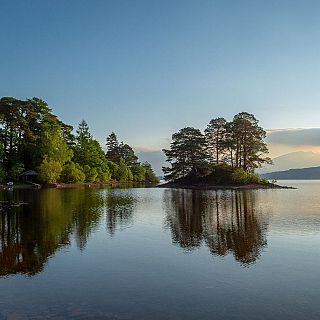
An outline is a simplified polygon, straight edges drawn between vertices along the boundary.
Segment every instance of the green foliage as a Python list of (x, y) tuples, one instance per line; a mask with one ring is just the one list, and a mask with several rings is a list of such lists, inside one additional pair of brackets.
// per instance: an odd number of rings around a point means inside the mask
[(131, 167), (131, 171), (133, 176), (133, 181), (140, 182), (144, 182), (145, 180), (146, 170), (144, 166), (138, 163)]
[(115, 163), (113, 161), (107, 160), (106, 164), (108, 168), (111, 175), (112, 180), (117, 178), (117, 174), (119, 166)]
[(190, 127), (182, 129), (177, 133), (172, 136), (172, 142), (169, 150), (163, 150), (171, 167), (163, 167), (166, 180), (176, 180), (188, 177), (188, 179), (211, 175), (210, 171), (213, 165), (227, 164), (234, 168), (241, 168), (244, 170), (234, 171), (234, 179), (240, 183), (256, 183), (253, 181), (260, 181), (258, 176), (252, 175), (255, 169), (259, 167), (264, 163), (272, 163), (271, 159), (267, 157), (268, 149), (264, 139), (267, 133), (259, 126), (259, 122), (253, 115), (246, 112), (242, 112), (234, 116), (233, 121), (228, 122), (223, 118), (218, 118), (212, 119), (205, 130), (205, 139), (200, 131)]
[(84, 120), (79, 125), (77, 131), (76, 138), (76, 143), (73, 149), (74, 151), (74, 156), (73, 161), (78, 163), (82, 166), (88, 165), (92, 168), (96, 168), (102, 165), (106, 161), (104, 153), (98, 141), (93, 138), (90, 132), (88, 125)]
[(71, 183), (84, 182), (86, 177), (79, 164), (72, 162), (67, 163), (69, 164), (64, 165), (61, 173), (60, 180), (63, 182), (67, 183)]
[(119, 144), (116, 134), (113, 132), (107, 137), (106, 142), (107, 151), (106, 155), (107, 159), (115, 163), (119, 163), (121, 158)]
[(11, 168), (10, 173), (9, 171), (9, 176), (17, 181), (19, 179), (19, 175), (25, 170), (24, 165), (21, 163), (15, 163)]
[(212, 119), (205, 130), (205, 135), (207, 143), (207, 145), (209, 153), (209, 158), (215, 162), (218, 165), (221, 160), (225, 152), (225, 141), (226, 135), (227, 129), (226, 131), (227, 125), (226, 127), (227, 121), (223, 118), (215, 118), (217, 119)]
[(40, 165), (38, 169), (39, 173), (39, 179), (41, 182), (50, 183), (55, 183), (59, 180), (61, 172), (62, 172), (62, 166), (59, 161), (49, 160), (45, 157)]
[(150, 163), (146, 162), (142, 164), (143, 169), (144, 167), (145, 173), (145, 182), (155, 183), (159, 183), (160, 181), (158, 175), (157, 177), (153, 170)]
[(128, 144), (124, 144), (124, 142), (119, 143), (119, 142), (116, 135), (113, 131), (107, 138), (107, 144), (106, 142), (107, 151), (106, 155), (107, 159), (115, 163), (119, 164), (122, 158), (124, 161), (129, 167), (131, 170), (131, 167), (137, 164), (138, 157), (135, 155), (134, 151)]
[(232, 174), (232, 179), (234, 183), (240, 184), (244, 184), (248, 183), (248, 173), (242, 168), (236, 168)]
[(165, 178), (168, 180), (174, 180), (186, 177), (191, 175), (196, 176), (200, 175), (200, 174), (208, 164), (206, 160), (207, 158), (206, 141), (204, 136), (200, 130), (191, 127), (187, 127), (180, 130), (179, 132), (172, 135), (172, 142), (168, 150), (164, 149), (163, 151), (167, 157), (167, 161), (172, 165), (169, 167), (164, 167), (163, 170), (165, 174)]
[[(85, 171), (85, 181), (90, 182), (100, 181), (105, 182), (118, 177), (124, 181), (124, 179), (133, 180), (133, 175), (130, 169), (136, 166), (142, 171), (138, 159), (130, 145), (118, 141), (116, 136), (113, 132), (107, 139), (107, 158), (99, 143), (91, 134), (88, 124), (84, 121), (80, 123), (75, 136), (72, 133), (73, 128), (60, 120), (54, 115), (46, 102), (38, 98), (21, 100), (10, 97), (2, 97), (0, 103), (0, 180), (8, 176), (17, 179), (24, 169), (40, 169), (39, 180), (45, 182), (58, 182), (63, 167), (63, 179), (70, 181), (81, 181), (83, 176), (76, 171)], [(142, 177), (141, 172), (135, 176), (139, 181)], [(74, 169), (70, 161), (79, 165)], [(122, 158), (126, 166), (120, 163)]]
[(0, 165), (0, 182), (4, 182), (7, 176), (5, 171)]
[(96, 181), (98, 182), (105, 183), (109, 182), (111, 179), (111, 173), (107, 171), (103, 171), (105, 172), (101, 172), (98, 176)]
[(133, 180), (133, 176), (131, 171), (123, 159), (121, 159), (119, 164), (116, 176), (117, 180), (121, 182), (127, 181), (131, 181)]
[(44, 126), (40, 138), (40, 150), (43, 158), (46, 157), (50, 161), (59, 162), (62, 167), (66, 162), (70, 161), (73, 155), (72, 151), (64, 139), (63, 134), (61, 127), (55, 124), (48, 124)]
[(232, 174), (232, 179), (234, 183), (239, 184), (266, 184), (269, 182), (258, 175), (254, 173), (250, 173), (246, 172), (243, 168), (235, 168)]
[(127, 144), (125, 144), (122, 142), (119, 147), (119, 153), (122, 159), (123, 159), (130, 169), (131, 169), (131, 167), (137, 164), (138, 157), (135, 154), (132, 148)]
[(98, 176), (98, 170), (96, 168), (92, 168), (88, 165), (86, 165), (83, 167), (83, 171), (85, 175), (85, 181), (88, 182), (95, 182)]

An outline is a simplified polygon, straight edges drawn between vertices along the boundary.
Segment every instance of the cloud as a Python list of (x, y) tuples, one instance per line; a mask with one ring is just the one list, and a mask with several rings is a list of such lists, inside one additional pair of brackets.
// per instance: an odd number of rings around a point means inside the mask
[(320, 128), (312, 128), (308, 129), (281, 129), (271, 130), (267, 131), (267, 136), (266, 141), (268, 144), (272, 144), (292, 146), (313, 146), (320, 147)]

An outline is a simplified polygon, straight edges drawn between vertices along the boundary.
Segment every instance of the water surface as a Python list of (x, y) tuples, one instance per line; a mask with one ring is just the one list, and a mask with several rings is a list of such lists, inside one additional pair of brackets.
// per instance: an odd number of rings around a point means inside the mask
[(3, 208), (0, 213), (0, 319), (280, 319), (320, 319), (320, 313), (320, 231), (320, 181), (288, 181), (284, 184), (298, 186), (298, 190), (202, 191), (148, 188), (126, 189), (56, 189), (4, 191), (0, 193)]

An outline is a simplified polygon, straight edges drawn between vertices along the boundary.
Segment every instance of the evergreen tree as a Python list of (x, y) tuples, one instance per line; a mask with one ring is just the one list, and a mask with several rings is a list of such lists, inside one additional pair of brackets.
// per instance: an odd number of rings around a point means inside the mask
[(106, 145), (107, 150), (106, 155), (107, 159), (114, 162), (115, 163), (119, 163), (121, 158), (120, 151), (120, 145), (117, 138), (116, 134), (113, 132), (107, 137), (106, 142), (107, 140)]
[(74, 147), (74, 162), (78, 163), (82, 166), (88, 165), (93, 168), (99, 167), (106, 161), (104, 152), (101, 147), (98, 141), (92, 138), (88, 124), (83, 120), (79, 125), (76, 134), (75, 139), (76, 143)]
[(185, 177), (189, 175), (199, 176), (207, 167), (207, 160), (206, 143), (205, 138), (201, 131), (192, 127), (188, 127), (180, 130), (179, 132), (172, 135), (172, 142), (169, 150), (163, 149), (168, 161), (171, 165), (170, 167), (164, 167), (163, 170), (164, 171), (166, 180), (174, 180)]
[(234, 116), (232, 124), (233, 139), (235, 142), (235, 161), (236, 167), (243, 168), (247, 172), (254, 172), (255, 169), (259, 167), (264, 163), (271, 163), (271, 158), (264, 156), (268, 153), (268, 149), (264, 139), (266, 137), (266, 133), (263, 128), (258, 125), (259, 121), (255, 117), (254, 115), (246, 112), (242, 112)]
[(117, 180), (121, 182), (123, 181), (123, 182), (127, 181), (131, 181), (133, 180), (133, 176), (132, 173), (129, 168), (126, 164), (124, 160), (122, 159), (120, 159), (120, 161), (117, 172)]
[(209, 157), (210, 161), (214, 161), (217, 165), (221, 161), (223, 156), (225, 152), (226, 144), (225, 146), (226, 130), (227, 121), (223, 118), (215, 118), (217, 119), (212, 119), (205, 130), (205, 135), (209, 152)]
[(144, 181), (146, 182), (155, 183), (159, 183), (159, 177), (157, 177), (152, 168), (151, 164), (147, 162), (146, 162), (142, 164), (143, 169), (144, 167), (145, 172), (145, 176)]
[(130, 168), (131, 168), (138, 163), (138, 161), (137, 163), (138, 158), (135, 154), (132, 148), (127, 144), (123, 144), (123, 141), (119, 146), (119, 153), (121, 157), (129, 167)]

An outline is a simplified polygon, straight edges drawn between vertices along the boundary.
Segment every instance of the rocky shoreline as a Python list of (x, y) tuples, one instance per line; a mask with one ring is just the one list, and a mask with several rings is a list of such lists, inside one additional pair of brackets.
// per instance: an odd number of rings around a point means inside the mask
[(235, 185), (215, 185), (204, 183), (185, 184), (181, 183), (169, 182), (157, 186), (160, 188), (170, 188), (183, 189), (204, 190), (248, 190), (269, 189), (296, 189), (296, 188), (288, 186), (283, 186), (271, 183), (263, 184), (257, 184)]

